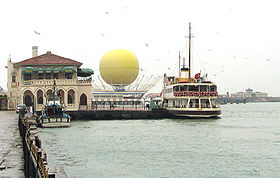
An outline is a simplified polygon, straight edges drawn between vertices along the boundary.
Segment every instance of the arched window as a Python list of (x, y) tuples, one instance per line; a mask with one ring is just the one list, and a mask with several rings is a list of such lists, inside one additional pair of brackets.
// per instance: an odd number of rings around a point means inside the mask
[(59, 89), (58, 92), (59, 99), (61, 104), (64, 103), (65, 103), (64, 100), (64, 91), (61, 89)]
[(71, 88), (68, 92), (67, 99), (68, 99), (67, 103), (70, 104), (74, 104), (75, 102), (75, 91), (72, 89)]
[(39, 104), (43, 104), (43, 94), (42, 90), (38, 90), (37, 93), (37, 103)]
[(80, 105), (87, 105), (87, 96), (84, 94), (82, 94), (80, 98)]
[(25, 98), (24, 103), (25, 101), (26, 106), (32, 106), (32, 100), (30, 96), (31, 95), (26, 95)]
[(46, 93), (47, 104), (49, 101), (53, 101), (53, 93), (52, 89), (49, 89)]
[(68, 94), (68, 104), (72, 104), (73, 102), (71, 95)]
[(23, 97), (23, 101), (25, 105), (26, 103), (26, 106), (32, 106), (33, 104), (34, 95), (33, 94), (30, 90), (28, 90), (24, 92)]

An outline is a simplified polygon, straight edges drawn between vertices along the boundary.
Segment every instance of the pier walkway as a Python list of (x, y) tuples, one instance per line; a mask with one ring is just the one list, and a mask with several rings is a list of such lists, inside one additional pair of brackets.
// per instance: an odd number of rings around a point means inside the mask
[(15, 113), (15, 111), (1, 111), (0, 114), (0, 177), (17, 177), (19, 178), (24, 177), (24, 163), (23, 159), (22, 142), (19, 134), (18, 127), (18, 114)]

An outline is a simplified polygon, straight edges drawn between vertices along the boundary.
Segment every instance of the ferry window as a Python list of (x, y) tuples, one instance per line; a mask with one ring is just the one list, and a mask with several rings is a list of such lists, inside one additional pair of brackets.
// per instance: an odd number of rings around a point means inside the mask
[(16, 76), (12, 76), (12, 81), (13, 83), (16, 82)]
[(44, 78), (44, 74), (40, 73), (38, 75), (38, 79), (43, 79)]
[(180, 91), (187, 91), (187, 85), (181, 85), (180, 87)]
[(199, 108), (199, 99), (191, 99), (189, 103), (189, 108)]
[(187, 100), (182, 100), (181, 103), (181, 107), (186, 108), (187, 104)]
[(179, 86), (174, 86), (173, 89), (173, 91), (179, 91)]
[(180, 85), (182, 86), (179, 86), (180, 91), (184, 91), (184, 86)]
[(25, 81), (30, 80), (31, 80), (31, 74), (24, 74), (24, 79)]
[(216, 91), (216, 85), (212, 85), (211, 87), (210, 85), (210, 91), (213, 92), (211, 91)]
[(191, 85), (193, 86), (189, 86), (189, 91), (198, 91), (198, 86), (197, 86)]
[(206, 92), (207, 90), (207, 86), (205, 85), (200, 85), (200, 91)]
[(65, 76), (66, 79), (72, 79), (72, 73), (66, 73)]
[(216, 108), (217, 107), (216, 104), (216, 99), (213, 99), (211, 100), (212, 108)]
[(191, 99), (189, 103), (189, 107), (188, 105), (189, 108), (194, 108), (195, 106), (195, 99)]
[(54, 73), (53, 75), (53, 79), (58, 79), (58, 73)]
[(46, 79), (51, 79), (51, 74), (50, 73), (46, 73)]
[(210, 108), (210, 104), (209, 99), (201, 99), (201, 108)]

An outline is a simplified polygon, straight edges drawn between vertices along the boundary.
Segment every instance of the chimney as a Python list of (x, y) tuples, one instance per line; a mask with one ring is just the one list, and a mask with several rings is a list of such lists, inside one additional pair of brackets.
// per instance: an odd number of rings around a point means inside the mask
[(32, 57), (37, 57), (38, 55), (38, 46), (32, 46)]

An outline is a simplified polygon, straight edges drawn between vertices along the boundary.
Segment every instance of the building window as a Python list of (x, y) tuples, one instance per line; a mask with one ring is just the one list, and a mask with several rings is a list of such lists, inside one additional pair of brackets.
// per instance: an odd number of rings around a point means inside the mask
[(38, 79), (43, 79), (44, 78), (44, 74), (43, 73), (39, 73), (38, 75)]
[(13, 83), (16, 82), (16, 76), (12, 76), (12, 81)]
[(80, 105), (87, 105), (87, 96), (84, 94), (82, 94), (80, 98)]
[(38, 104), (43, 104), (43, 97), (39, 97), (38, 100)]
[(68, 104), (72, 104), (73, 103), (72, 96), (68, 94)]
[(66, 79), (72, 79), (72, 75), (74, 74), (71, 73), (66, 73), (65, 76)]
[(26, 81), (31, 80), (31, 74), (24, 74), (24, 80)]
[(46, 73), (46, 79), (51, 79), (51, 74), (50, 73)]
[(43, 104), (43, 91), (42, 90), (38, 90), (37, 93), (37, 103), (39, 104)]
[(53, 75), (53, 79), (58, 79), (58, 73), (54, 73)]

